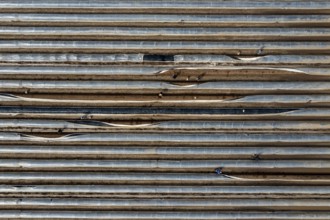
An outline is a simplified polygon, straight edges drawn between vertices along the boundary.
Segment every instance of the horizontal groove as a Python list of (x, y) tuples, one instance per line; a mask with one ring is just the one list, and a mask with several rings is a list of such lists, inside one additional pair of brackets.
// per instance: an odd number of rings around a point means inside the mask
[(209, 132), (221, 132), (225, 131), (230, 132), (305, 132), (316, 132), (329, 133), (330, 125), (330, 121), (248, 121), (172, 121), (152, 123), (141, 122), (131, 123), (123, 123), (115, 121), (111, 123), (101, 121), (89, 120), (64, 121), (54, 120), (4, 119), (0, 119), (0, 131), (7, 132), (22, 132), (45, 133), (49, 133), (53, 132), (58, 133), (83, 132), (97, 133), (112, 132), (128, 132), (168, 132), (172, 131), (179, 132), (204, 133)]
[(260, 198), (260, 199), (265, 198), (286, 198), (290, 199), (295, 198), (330, 198), (330, 187), (324, 186), (244, 186), (246, 187), (238, 186), (159, 186), (147, 185), (145, 186), (135, 185), (60, 185), (0, 185), (0, 197), (23, 198), (37, 198), (41, 197), (58, 198), (62, 197), (79, 198), (149, 198), (218, 198), (228, 198), (232, 199), (239, 198)]
[[(223, 66), (224, 65), (244, 65), (244, 68), (251, 68), (250, 65), (274, 65), (280, 68), (279, 64), (280, 65), (301, 65), (303, 67), (307, 65), (315, 66), (319, 66), (329, 64), (330, 57), (327, 55), (300, 55), (270, 55), (250, 57), (246, 57), (238, 55), (236, 56), (216, 55), (212, 54), (183, 54), (181, 55), (175, 55), (174, 58), (175, 63), (182, 64), (215, 64)], [(298, 67), (297, 71), (309, 73), (311, 74), (314, 68), (302, 68)], [(328, 69), (319, 69), (315, 68), (316, 72), (322, 72)], [(293, 68), (291, 69), (296, 69), (296, 66)]]
[(76, 145), (77, 144), (88, 145), (93, 144), (118, 145), (132, 144), (139, 145), (139, 144), (146, 145), (175, 145), (179, 144), (192, 145), (200, 145), (200, 144), (213, 146), (218, 145), (222, 146), (227, 145), (239, 145), (243, 144), (248, 145), (270, 145), (274, 144), (279, 145), (306, 145), (310, 144), (315, 145), (329, 145), (330, 139), (330, 134), (299, 134), (293, 133), (281, 134), (272, 133), (268, 134), (258, 133), (254, 134), (242, 133), (219, 133), (215, 134), (211, 133), (201, 134), (182, 133), (178, 134), (160, 133), (99, 133), (77, 134), (64, 135), (56, 138), (50, 138), (17, 133), (0, 132), (0, 144), (13, 143), (21, 143), (25, 144), (29, 143), (58, 144)]
[(13, 184), (17, 185), (26, 184), (91, 184), (95, 185), (112, 184), (118, 184), (125, 185), (129, 184), (142, 185), (200, 185), (228, 185), (232, 186), (237, 185), (251, 185), (255, 186), (264, 185), (277, 186), (282, 185), (286, 185), (290, 186), (294, 185), (307, 186), (329, 186), (330, 182), (330, 175), (249, 175), (237, 175), (233, 176), (223, 175), (218, 175), (215, 173), (151, 173), (153, 172), (145, 173), (124, 173), (94, 172), (26, 172), (20, 171), (22, 172), (0, 172), (0, 184)]
[(239, 55), (247, 55), (256, 56), (273, 54), (280, 54), (284, 55), (291, 54), (298, 54), (321, 55), (330, 54), (330, 42), (325, 41), (311, 42), (292, 42), (288, 41), (278, 42), (226, 42), (204, 41), (193, 41), (189, 42), (179, 41), (98, 41), (59, 41), (17, 40), (0, 40), (0, 52), (9, 52), (13, 53), (22, 52), (31, 52), (38, 53), (42, 52), (53, 53), (59, 52), (64, 53), (134, 53), (157, 54), (187, 54), (191, 53), (210, 54)]
[[(73, 70), (82, 74), (87, 74), (86, 70), (92, 71), (91, 77), (106, 71), (109, 76), (120, 73), (124, 75), (130, 74), (132, 76), (142, 74), (146, 74), (151, 76), (155, 74), (161, 75), (171, 71), (179, 72), (184, 70), (195, 71), (203, 71), (207, 74), (212, 71), (249, 70), (259, 71), (263, 69), (268, 70), (288, 71), (292, 74), (302, 73), (315, 75), (326, 74), (328, 68), (318, 68), (324, 66), (329, 66), (330, 56), (326, 55), (270, 55), (250, 57), (238, 56), (195, 54), (184, 54), (173, 55), (173, 61), (166, 61), (162, 60), (158, 61), (144, 59), (148, 55), (142, 54), (91, 54), (81, 53), (77, 54), (73, 53), (0, 53), (0, 61), (2, 64), (0, 70), (2, 74), (13, 74), (15, 70), (20, 71), (22, 77), (33, 70), (38, 75), (42, 69), (46, 74), (52, 72), (58, 75), (68, 72), (68, 76), (74, 74)], [(80, 64), (85, 66), (70, 66), (66, 64)], [(96, 68), (92, 66), (87, 66), (85, 64), (95, 65), (100, 64)], [(28, 66), (23, 66), (23, 64), (35, 64)], [(240, 66), (244, 65), (244, 67), (233, 67), (232, 66)], [(16, 63), (20, 65), (13, 66)], [(125, 66), (117, 64), (126, 64)], [(266, 65), (264, 66), (256, 66), (258, 65)], [(308, 64), (309, 68), (305, 68)], [(41, 67), (40, 63), (44, 64)]]
[(124, 219), (149, 220), (157, 219), (164, 220), (183, 220), (188, 219), (201, 220), (206, 218), (212, 220), (229, 220), (233, 219), (238, 220), (274, 220), (272, 219), (281, 220), (328, 220), (330, 213), (328, 212), (299, 212), (295, 211), (287, 212), (279, 211), (281, 212), (270, 212), (266, 211), (262, 212), (195, 212), (134, 212), (104, 211), (33, 211), (21, 211), (19, 212), (15, 211), (1, 210), (0, 215), (0, 219), (12, 220), (16, 220), (20, 219), (29, 220), (39, 219), (52, 220), (72, 219), (76, 220), (80, 219), (89, 220), (120, 220)]
[(23, 40), (108, 40), (140, 40), (144, 41), (151, 40), (170, 41), (168, 40), (191, 41), (271, 41), (328, 41), (330, 38), (330, 30), (327, 28), (292, 28), (288, 29), (282, 28), (212, 28), (199, 27), (191, 28), (186, 27), (176, 28), (157, 27), (153, 28), (135, 27), (53, 27), (0, 27), (0, 39)]
[(26, 93), (30, 94), (51, 93), (62, 95), (63, 94), (86, 94), (91, 95), (95, 94), (99, 95), (106, 94), (138, 94), (169, 95), (192, 94), (196, 95), (203, 94), (218, 95), (225, 94), (227, 95), (234, 94), (238, 95), (263, 94), (330, 94), (330, 82), (275, 82), (241, 81), (219, 82), (203, 82), (205, 83), (195, 82), (178, 84), (166, 82), (150, 81), (72, 81), (60, 81), (14, 80), (2, 80), (0, 83), (0, 93)]
[(26, 209), (43, 210), (106, 210), (149, 211), (155, 210), (164, 211), (196, 211), (221, 210), (262, 211), (273, 211), (277, 210), (284, 211), (328, 211), (330, 207), (329, 200), (325, 199), (252, 199), (170, 199), (97, 199), (91, 198), (87, 199), (67, 198), (63, 199), (59, 198), (0, 198), (0, 209), (28, 210)]
[[(195, 82), (199, 83), (207, 81), (235, 81), (233, 80), (248, 81), (250, 80), (255, 81), (293, 81), (297, 83), (301, 81), (330, 81), (330, 72), (328, 68), (306, 68), (266, 67), (251, 66), (245, 67), (212, 67), (208, 65), (192, 67), (160, 66), (155, 65), (153, 66), (130, 65), (122, 66), (59, 66), (48, 66), (40, 65), (26, 66), (19, 65), (9, 66), (0, 66), (0, 80), (12, 79), (21, 80), (25, 79), (42, 80), (129, 80), (131, 81), (146, 80), (174, 82)], [(181, 57), (184, 63), (186, 59), (194, 59), (194, 57)], [(117, 59), (115, 54), (113, 59)], [(214, 59), (206, 57), (204, 59)]]
[(99, 26), (108, 26), (153, 27), (330, 27), (330, 15), (243, 15), (202, 15), (194, 14), (188, 15), (182, 14), (178, 15), (174, 14), (43, 14), (3, 13), (0, 16), (0, 21), (1, 25), (16, 26)]
[(161, 147), (156, 145), (148, 147), (136, 146), (81, 146), (77, 145), (73, 146), (49, 146), (40, 144), (42, 145), (2, 145), (0, 151), (0, 158), (22, 158), (37, 159), (37, 158), (46, 159), (53, 158), (58, 159), (107, 159), (175, 159), (180, 160), (199, 159), (238, 159), (259, 161), (260, 160), (284, 159), (289, 160), (306, 159), (311, 160), (330, 159), (330, 149), (326, 147), (307, 146), (287, 147), (276, 147), (272, 146), (250, 147), (245, 146), (229, 147), (205, 147), (207, 146), (186, 147), (181, 145), (172, 147)]
[(330, 14), (330, 4), (326, 1), (316, 1), (312, 2), (308, 1), (300, 1), (290, 2), (284, 1), (278, 2), (270, 0), (261, 2), (262, 1), (254, 1), (250, 2), (242, 1), (216, 1), (216, 0), (204, 2), (196, 1), (187, 1), (183, 0), (179, 1), (163, 1), (159, 0), (151, 2), (145, 1), (138, 2), (130, 0), (115, 2), (93, 1), (95, 2), (81, 2), (59, 1), (55, 3), (51, 1), (42, 1), (37, 1), (23, 2), (19, 1), (4, 1), (0, 3), (0, 12), (12, 13), (13, 12), (28, 13), (32, 12), (37, 13), (144, 13), (148, 14), (153, 13), (161, 13), (165, 14), (170, 13), (182, 13), (205, 14), (215, 13), (228, 14)]
[[(312, 113), (316, 113), (321, 114), (325, 116), (330, 112), (330, 108), (316, 109), (306, 109), (284, 108), (249, 108), (245, 109), (239, 108), (207, 108), (209, 109), (201, 108), (158, 108), (154, 107), (144, 109), (142, 108), (128, 108), (118, 107), (98, 108), (88, 107), (84, 108), (74, 107), (61, 108), (43, 107), (26, 107), (0, 106), (1, 113), (11, 113), (9, 112), (18, 113), (54, 113), (52, 114), (60, 113), (64, 113), (69, 114), (73, 113), (88, 114), (96, 113), (97, 114), (158, 114), (185, 114), (189, 115), (194, 114), (198, 114), (202, 115), (207, 114), (231, 115), (268, 114), (281, 114), (279, 113), (293, 114), (300, 113), (298, 114)], [(86, 117), (85, 119), (91, 119), (90, 117)], [(85, 118), (78, 118), (83, 119)]]
[[(164, 102), (170, 104), (168, 107), (176, 107), (178, 106), (171, 106), (170, 103), (174, 104), (179, 100), (183, 101), (178, 107), (185, 107), (182, 105), (193, 105), (196, 103), (203, 103), (208, 101), (211, 105), (221, 101), (229, 102), (253, 96), (281, 96), (281, 94), (250, 95), (230, 94), (194, 94), (190, 93), (186, 94), (167, 94), (161, 91), (156, 91), (150, 94), (87, 94), (66, 94), (44, 93), (29, 93), (28, 89), (26, 92), (7, 94), (9, 93), (0, 93), (0, 97), (7, 100), (9, 96), (18, 100), (22, 99), (22, 106), (30, 106), (30, 102), (38, 102), (45, 103), (39, 106), (47, 106), (46, 102), (54, 99), (54, 103), (50, 106), (62, 106), (63, 103), (71, 99), (71, 104), (67, 105), (75, 106), (79, 106), (79, 103), (85, 107), (85, 103), (95, 100), (91, 107), (98, 105), (100, 101), (104, 101), (103, 107), (107, 107), (109, 103), (114, 103), (113, 106), (126, 107), (140, 107), (144, 103), (153, 103), (158, 107), (163, 107)], [(283, 106), (284, 104), (280, 97), (279, 106), (273, 106), (271, 103), (269, 107), (282, 107), (287, 108), (290, 106)], [(242, 107), (259, 108), (263, 108), (245, 103)], [(16, 105), (16, 101), (8, 105)], [(295, 93), (287, 95), (290, 98)], [(302, 107), (310, 107), (310, 105), (302, 106)], [(231, 107), (241, 107), (239, 106), (228, 106)], [(273, 102), (274, 98), (269, 101)], [(301, 106), (291, 106), (294, 107), (301, 107)], [(302, 104), (299, 100), (298, 104)], [(200, 108), (204, 108), (202, 104)], [(314, 94), (309, 95), (314, 97)], [(324, 94), (320, 95), (324, 97)], [(212, 106), (217, 108), (218, 106)], [(312, 99), (309, 103), (313, 101)]]
[(46, 160), (40, 159), (1, 159), (0, 164), (0, 171), (7, 171), (82, 171), (86, 172), (105, 171), (146, 172), (206, 172), (211, 173), (218, 168), (225, 173), (239, 173), (243, 174), (250, 173), (264, 173), (297, 174), (330, 174), (330, 162), (327, 160), (308, 161), (304, 160), (220, 160), (222, 161), (216, 160), (76, 160), (50, 159)]
[(53, 98), (43, 97), (29, 97), (19, 96), (3, 93), (0, 96), (1, 105), (14, 106), (52, 106), (57, 107), (61, 106), (74, 107), (80, 106), (81, 107), (155, 107), (205, 107), (239, 108), (244, 107), (248, 108), (273, 107), (286, 108), (323, 107), (330, 107), (330, 95), (265, 95), (229, 96), (205, 97), (201, 96), (200, 98), (192, 95), (185, 98), (180, 97), (163, 96), (163, 94), (156, 94), (153, 96), (138, 96), (126, 95), (101, 98), (97, 99), (91, 95), (90, 99), (88, 96), (78, 97), (57, 97)]
[(234, 109), (214, 108), (157, 108), (153, 107), (145, 108), (94, 108), (88, 107), (84, 108), (78, 107), (34, 107), (2, 106), (0, 109), (0, 118), (5, 119), (13, 118), (16, 119), (63, 119), (78, 120), (87, 119), (102, 120), (143, 121), (187, 120), (270, 120), (321, 120), (330, 119), (330, 109), (326, 108), (316, 109), (317, 108), (305, 109), (284, 109), (278, 108), (274, 109), (268, 108), (260, 109), (238, 108)]
[[(48, 63), (71, 63), (69, 64), (81, 63), (86, 64), (91, 63), (112, 64), (116, 65), (121, 64), (128, 64), (132, 66), (114, 66), (108, 67), (108, 72), (111, 72), (111, 68), (114, 68), (114, 72), (119, 72), (115, 69), (122, 69), (123, 74), (126, 72), (125, 69), (129, 71), (138, 73), (144, 70), (146, 75), (150, 71), (152, 72), (148, 74), (157, 73), (160, 68), (156, 68), (150, 65), (143, 66), (131, 65), (134, 64), (144, 63), (143, 54), (88, 54), (58, 53), (54, 54), (48, 53), (0, 53), (0, 61), (2, 64), (13, 63), (19, 63), (18, 70), (29, 69), (29, 67), (20, 65), (23, 63), (42, 63), (43, 66), (31, 67), (37, 71), (43, 69), (48, 70), (44, 66)], [(98, 69), (104, 70), (106, 68), (103, 66), (98, 66), (98, 68), (89, 67), (95, 73), (99, 72)], [(60, 68), (55, 66), (50, 66), (59, 72), (61, 68), (63, 72), (66, 68), (67, 71), (73, 68), (68, 67)], [(14, 71), (14, 69), (9, 66), (2, 65), (0, 70), (4, 70), (6, 67), (8, 71)]]

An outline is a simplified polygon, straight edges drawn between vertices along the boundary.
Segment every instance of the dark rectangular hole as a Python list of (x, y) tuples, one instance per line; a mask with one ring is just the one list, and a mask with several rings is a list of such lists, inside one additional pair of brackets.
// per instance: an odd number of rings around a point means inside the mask
[(149, 55), (144, 55), (143, 60), (144, 61), (174, 61), (174, 55), (168, 55), (152, 54), (147, 54)]

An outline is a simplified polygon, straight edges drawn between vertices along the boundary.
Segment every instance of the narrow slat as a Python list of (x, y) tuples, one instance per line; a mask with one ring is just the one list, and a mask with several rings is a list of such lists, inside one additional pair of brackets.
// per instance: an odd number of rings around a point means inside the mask
[(315, 160), (311, 161), (299, 160), (218, 160), (66, 160), (60, 159), (56, 160), (30, 159), (1, 159), (0, 164), (0, 170), (3, 171), (80, 171), (88, 172), (101, 171), (110, 171), (147, 172), (214, 172), (214, 170), (218, 168), (227, 173), (268, 173), (301, 174), (329, 174), (330, 166), (329, 160)]
[(328, 145), (330, 141), (330, 134), (301, 134), (289, 133), (285, 134), (279, 133), (280, 134), (272, 133), (268, 134), (260, 133), (251, 134), (241, 133), (203, 133), (198, 135), (189, 133), (172, 134), (168, 133), (99, 133), (77, 134), (64, 135), (56, 138), (50, 138), (17, 133), (1, 132), (0, 135), (0, 143), (33, 143), (56, 144), (72, 144), (70, 145), (80, 144), (84, 145), (97, 144), (114, 145), (119, 144), (123, 145), (127, 144), (144, 145), (152, 145), (156, 144), (161, 145), (175, 145), (179, 144), (192, 145), (222, 145), (263, 145), (267, 144), (286, 145), (306, 145), (310, 144), (317, 145)]
[(134, 53), (157, 54), (188, 54), (192, 53), (209, 54), (242, 55), (256, 56), (273, 54), (304, 54), (315, 55), (330, 54), (330, 42), (325, 41), (309, 42), (295, 42), (289, 41), (277, 42), (226, 42), (204, 41), (191, 41), (187, 42), (183, 41), (103, 41), (61, 41), (15, 40), (0, 40), (0, 52), (9, 52), (13, 53), (22, 52), (24, 53), (33, 51), (35, 53), (46, 52), (57, 53), (55, 52), (68, 53)]
[[(82, 53), (78, 54), (74, 53), (65, 54), (61, 53), (0, 53), (0, 61), (2, 64), (0, 67), (1, 74), (12, 74), (16, 71), (20, 71), (23, 77), (34, 70), (37, 77), (41, 70), (46, 74), (52, 71), (58, 75), (65, 70), (67, 75), (71, 75), (73, 70), (87, 74), (87, 69), (93, 72), (89, 77), (97, 75), (106, 70), (109, 76), (120, 73), (124, 75), (130, 73), (132, 76), (140, 74), (159, 74), (164, 72), (185, 70), (194, 71), (208, 70), (205, 74), (216, 71), (235, 70), (247, 71), (252, 70), (256, 71), (264, 69), (269, 71), (273, 70), (284, 71), (288, 71), (292, 74), (300, 72), (302, 73), (315, 75), (320, 74), (326, 74), (328, 68), (318, 68), (323, 66), (329, 67), (330, 56), (326, 55), (270, 55), (250, 57), (238, 56), (195, 54), (186, 54), (170, 56), (164, 56), (137, 54), (90, 54)], [(100, 64), (96, 68), (92, 66), (78, 66), (73, 64), (80, 64), (82, 65), (91, 64), (95, 65)], [(29, 66), (25, 66), (21, 64), (34, 64)], [(234, 66), (243, 66), (244, 67), (231, 67)], [(119, 66), (117, 64), (127, 64)], [(73, 66), (66, 65), (71, 63)], [(308, 64), (309, 68), (305, 68)], [(40, 63), (44, 64), (41, 67)]]
[(330, 107), (330, 95), (258, 95), (238, 96), (224, 95), (199, 97), (195, 95), (187, 96), (164, 96), (162, 93), (151, 96), (140, 96), (124, 95), (99, 97), (91, 96), (80, 96), (76, 97), (64, 96), (61, 97), (57, 96), (53, 97), (48, 95), (46, 97), (25, 96), (18, 96), (4, 93), (6, 94), (0, 94), (0, 100), (2, 105), (13, 106), (52, 106), (57, 107), (61, 106), (74, 107), (80, 106), (81, 107), (196, 107), (194, 108), (203, 106), (205, 108), (213, 107), (228, 108), (253, 108), (272, 107), (285, 108), (324, 107)]
[[(222, 81), (251, 81), (294, 81), (298, 83), (300, 81), (330, 81), (330, 72), (328, 68), (307, 68), (297, 67), (293, 68), (277, 67), (261, 67), (257, 66), (239, 67), (212, 67), (207, 65), (192, 67), (158, 66), (159, 65), (151, 66), (147, 65), (143, 66), (134, 65), (118, 66), (53, 66), (55, 65), (47, 66), (37, 65), (29, 66), (16, 65), (12, 66), (0, 66), (0, 79), (12, 79), (21, 80), (25, 79), (42, 80), (129, 80), (139, 80), (170, 81), (189, 82)], [(201, 62), (206, 62), (210, 59), (217, 59), (220, 57), (203, 57), (200, 59), (197, 57), (195, 58)], [(186, 57), (180, 56), (183, 62), (188, 62), (195, 57)], [(321, 62), (313, 64), (319, 66), (330, 61), (326, 59)], [(119, 56), (115, 55), (108, 59), (121, 60)], [(270, 62), (281, 62), (274, 57), (274, 61), (270, 56)], [(17, 62), (21, 62), (19, 57), (13, 57), (13, 60), (18, 59)], [(29, 59), (34, 59), (34, 56), (29, 57)], [(235, 64), (235, 62), (229, 61), (229, 63)], [(76, 57), (73, 60), (77, 59), (81, 59)], [(210, 60), (211, 64), (214, 61)], [(280, 58), (285, 59), (286, 57)]]
[(15, 211), (1, 210), (0, 215), (0, 219), (4, 219), (17, 220), (21, 219), (28, 220), (40, 219), (51, 220), (60, 220), (64, 219), (66, 220), (71, 219), (79, 220), (77, 219), (92, 220), (120, 220), (125, 219), (148, 220), (158, 219), (163, 220), (183, 220), (187, 219), (200, 220), (204, 219), (217, 220), (226, 220), (230, 219), (243, 220), (274, 220), (272, 219), (281, 220), (328, 220), (329, 212), (310, 212), (312, 211), (304, 212), (285, 212), (281, 211), (277, 212), (237, 212), (138, 212), (130, 211), (132, 212), (100, 211), (29, 211), (21, 211), (19, 212)]
[(275, 0), (260, 1), (256, 0), (247, 2), (242, 0), (238, 1), (219, 1), (215, 0), (202, 2), (197, 0), (191, 1), (184, 0), (176, 1), (172, 1), (156, 0), (151, 2), (149, 1), (141, 1), (137, 2), (132, 0), (126, 0), (118, 2), (106, 2), (99, 0), (91, 2), (89, 1), (75, 1), (75, 2), (64, 0), (54, 2), (50, 0), (44, 1), (39, 0), (35, 1), (22, 2), (17, 0), (5, 1), (0, 2), (0, 12), (15, 12), (54, 13), (138, 13), (142, 13), (146, 14), (153, 13), (181, 13), (204, 14), (216, 13), (225, 14), (330, 14), (330, 4), (326, 1), (286, 1), (273, 1)]
[(278, 210), (283, 211), (328, 211), (330, 204), (328, 199), (297, 199), (293, 200), (287, 199), (97, 199), (91, 198), (87, 199), (67, 198), (63, 199), (59, 198), (0, 198), (0, 209), (21, 210), (26, 210), (28, 209), (37, 210), (105, 210), (150, 211), (154, 210), (161, 211), (189, 211), (228, 210), (243, 211), (247, 210), (254, 211), (274, 211)]
[(316, 132), (329, 133), (330, 125), (330, 121), (243, 121), (178, 121), (173, 121), (153, 123), (148, 123), (142, 122), (134, 124), (116, 122), (110, 123), (101, 121), (89, 120), (64, 121), (54, 120), (48, 120), (0, 119), (0, 131), (7, 132), (21, 132), (46, 133), (53, 132), (57, 133), (88, 132), (94, 133), (115, 132), (169, 132), (173, 131), (178, 132), (204, 133), (211, 132), (276, 132)]
[(328, 41), (330, 38), (330, 30), (327, 28), (289, 28), (230, 28), (202, 28), (198, 27), (192, 28), (165, 28), (156, 27), (154, 28), (117, 27), (6, 27), (0, 26), (0, 39), (25, 40), (33, 39), (34, 40), (129, 40), (139, 40), (144, 41), (148, 40), (161, 41), (165, 40), (194, 41), (200, 40), (201, 41), (272, 41)]
[(102, 146), (98, 145), (94, 146), (65, 146), (29, 145), (2, 145), (0, 151), (0, 158), (21, 158), (38, 159), (36, 158), (47, 159), (53, 158), (62, 159), (148, 159), (165, 159), (190, 160), (194, 159), (199, 160), (203, 159), (206, 160), (217, 160), (222, 159), (226, 160), (231, 159), (256, 160), (272, 160), (276, 159), (293, 160), (318, 160), (322, 159), (326, 160), (330, 159), (330, 149), (326, 147), (307, 146), (287, 147), (289, 146), (279, 147), (270, 146), (252, 147), (243, 146), (231, 147), (205, 147), (190, 147), (180, 146), (168, 147), (152, 146), (148, 147), (136, 146)]
[(189, 15), (183, 14), (178, 15), (174, 14), (52, 14), (0, 13), (0, 21), (1, 25), (14, 26), (89, 26), (113, 26), (148, 27), (308, 27), (330, 27), (330, 15), (243, 15), (203, 15), (193, 14)]
[(148, 185), (144, 186), (138, 185), (63, 185), (21, 185), (17, 186), (13, 185), (0, 185), (0, 197), (23, 198), (34, 197), (32, 198), (52, 197), (57, 198), (61, 197), (90, 198), (155, 198), (159, 197), (164, 198), (227, 198), (231, 199), (240, 198), (244, 198), (248, 199), (252, 197), (255, 198), (286, 198), (290, 199), (297, 198), (330, 198), (330, 187), (324, 186), (244, 186), (246, 187), (238, 186), (158, 186)]
[(200, 83), (196, 82), (180, 84), (152, 81), (66, 81), (53, 81), (11, 80), (2, 80), (0, 83), (0, 93), (32, 93), (78, 94), (95, 94), (99, 95), (106, 94), (151, 94), (158, 95), (160, 92), (163, 95), (169, 95), (192, 94), (196, 95), (203, 94), (210, 94), (214, 95), (227, 94), (227, 95), (234, 94), (242, 95), (257, 94), (330, 94), (330, 82), (251, 82), (247, 81), (221, 82), (208, 82)]
[(146, 173), (140, 173), (136, 172), (132, 173), (122, 172), (118, 173), (100, 172), (0, 172), (0, 184), (13, 184), (17, 185), (28, 184), (92, 184), (96, 185), (111, 184), (115, 184), (128, 185), (133, 183), (140, 185), (233, 185), (252, 185), (256, 186), (261, 185), (267, 185), (274, 186), (285, 185), (290, 186), (294, 185), (329, 186), (330, 182), (330, 175), (247, 175), (247, 174), (231, 176), (218, 175), (215, 173), (154, 173), (150, 172)]
[(102, 120), (110, 120), (110, 122), (114, 120), (130, 121), (143, 120), (147, 121), (184, 120), (252, 120), (321, 120), (330, 119), (330, 109), (326, 108), (319, 109), (315, 108), (306, 109), (306, 108), (299, 109), (291, 108), (273, 109), (275, 108), (234, 108), (232, 109), (216, 108), (159, 108), (151, 107), (146, 109), (142, 108), (116, 108), (112, 107), (106, 108), (94, 108), (88, 107), (84, 108), (74, 107), (17, 107), (7, 106), (5, 107), (0, 107), (0, 118), (7, 119), (11, 118), (20, 119), (58, 119), (83, 120), (87, 119)]

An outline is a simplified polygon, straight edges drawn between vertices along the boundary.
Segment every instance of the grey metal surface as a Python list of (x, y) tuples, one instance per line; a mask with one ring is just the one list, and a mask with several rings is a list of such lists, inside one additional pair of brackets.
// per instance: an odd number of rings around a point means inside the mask
[(122, 198), (156, 198), (160, 197), (165, 198), (179, 198), (183, 196), (190, 199), (199, 197), (204, 199), (211, 198), (217, 198), (221, 199), (226, 198), (232, 198), (236, 199), (241, 198), (249, 199), (252, 195), (256, 198), (271, 198), (275, 199), (279, 197), (284, 198), (329, 198), (330, 187), (324, 186), (303, 186), (299, 187), (293, 186), (280, 186), (276, 187), (268, 186), (247, 186), (243, 187), (239, 186), (175, 186), (167, 185), (161, 186), (145, 185), (92, 185), (42, 185), (26, 186), (0, 185), (0, 195), (4, 197), (27, 197), (41, 198), (45, 195), (51, 196), (52, 195), (57, 197), (64, 198), (73, 196), (79, 198)]
[(322, 121), (313, 121), (309, 122), (303, 121), (224, 121), (177, 121), (157, 122), (151, 123), (141, 122), (140, 124), (118, 123), (111, 123), (93, 120), (74, 120), (70, 121), (60, 120), (43, 120), (9, 119), (0, 119), (0, 131), (23, 132), (36, 132), (40, 133), (55, 132), (59, 130), (63, 133), (70, 133), (78, 131), (81, 133), (90, 132), (97, 132), (101, 133), (106, 132), (156, 132), (154, 133), (160, 132), (173, 131), (183, 133), (206, 133), (229, 132), (235, 132), (240, 131), (249, 133), (258, 132), (272, 132), (276, 133), (285, 132), (285, 133), (292, 132), (299, 133), (318, 132), (329, 133), (330, 124)]
[(144, 28), (140, 27), (136, 28), (128, 27), (45, 27), (0, 27), (0, 38), (13, 39), (53, 39), (57, 40), (61, 39), (66, 40), (134, 40), (191, 40), (210, 41), (214, 40), (241, 41), (256, 41), (261, 40), (268, 41), (287, 41), (291, 40), (300, 41), (313, 40), (328, 41), (330, 37), (330, 28), (308, 28), (310, 29), (294, 28), (287, 29), (279, 28), (201, 28), (197, 27), (191, 28), (166, 28)]
[(50, 25), (59, 26), (113, 26), (142, 27), (304, 27), (308, 26), (315, 27), (329, 27), (330, 15), (311, 15), (307, 14), (303, 15), (243, 15), (221, 15), (217, 14), (213, 15), (183, 14), (177, 15), (179, 14), (45, 14), (23, 13), (1, 13), (0, 16), (1, 25), (8, 26), (52, 26)]
[(329, 205), (328, 200), (322, 199), (297, 199), (293, 201), (286, 199), (263, 199), (262, 203), (257, 199), (177, 199), (99, 199), (89, 198), (88, 200), (84, 199), (57, 198), (52, 199), (36, 198), (26, 198), (20, 199), (12, 198), (0, 198), (0, 207), (4, 209), (26, 209), (45, 210), (49, 209), (58, 210), (106, 210), (110, 208), (113, 210), (135, 210), (144, 211), (148, 210), (171, 211), (192, 211), (195, 209), (199, 209), (200, 211), (217, 210), (238, 210), (243, 209), (247, 211), (254, 210), (263, 210), (266, 206), (271, 211), (281, 210), (284, 211), (297, 211), (301, 210), (306, 211), (329, 211)]
[(289, 220), (328, 220), (329, 212), (319, 211), (321, 212), (300, 212), (294, 211), (289, 212), (285, 211), (277, 212), (231, 212), (202, 212), (204, 211), (196, 212), (158, 212), (147, 212), (139, 211), (141, 212), (129, 211), (131, 212), (107, 211), (57, 211), (9, 211), (5, 210), (0, 213), (0, 217), (4, 219), (12, 219), (16, 220), (21, 219), (44, 219), (46, 218), (51, 220), (66, 219), (85, 219), (89, 220), (102, 219), (112, 219), (116, 220), (123, 219), (136, 219), (140, 220), (153, 219), (176, 219), (180, 220), (187, 219), (201, 220), (205, 219), (218, 220), (226, 220), (230, 219), (245, 220), (262, 220), (266, 219)]
[(156, 148), (152, 146), (113, 146), (97, 145), (92, 147), (77, 145), (73, 146), (59, 145), (54, 146), (44, 145), (18, 145), (14, 146), (10, 145), (2, 145), (0, 151), (3, 158), (25, 158), (32, 159), (36, 158), (45, 159), (59, 159), (63, 158), (70, 159), (179, 159), (183, 160), (192, 159), (217, 160), (215, 159), (228, 160), (233, 160), (268, 159), (273, 160), (280, 159), (291, 160), (289, 159), (308, 160), (314, 160), (321, 159), (326, 160), (330, 158), (329, 150), (327, 147), (315, 146), (314, 147), (308, 146), (274, 146), (270, 145), (266, 147), (254, 146), (238, 146), (234, 148), (230, 146), (204, 147), (196, 147), (192, 148), (188, 146), (160, 146)]
[(199, 53), (204, 54), (215, 54), (236, 55), (255, 56), (275, 54), (279, 55), (292, 54), (310, 54), (315, 55), (319, 54), (330, 55), (330, 41), (256, 41), (239, 41), (235, 42), (225, 41), (172, 41), (119, 41), (121, 40), (113, 41), (92, 41), (74, 40), (70, 41), (58, 40), (0, 40), (0, 52), (13, 52), (18, 53), (31, 51), (44, 53), (47, 52), (58, 53), (62, 52), (67, 53), (134, 53), (157, 54), (163, 54), (167, 55)]
[(58, 220), (82, 219), (105, 220), (205, 220), (330, 220), (330, 2), (323, 0), (251, 0), (214, 0), (208, 1), (186, 0), (144, 0), (138, 1), (70, 0), (2, 0), (0, 4), (0, 219), (21, 220), (35, 219)]
[(27, 1), (23, 3), (17, 0), (13, 1), (7, 1), (1, 1), (0, 8), (1, 8), (0, 12), (20, 12), (59, 13), (70, 13), (74, 12), (79, 13), (94, 13), (98, 12), (107, 13), (174, 13), (199, 13), (203, 14), (208, 13), (216, 13), (233, 14), (237, 13), (248, 14), (310, 14), (328, 14), (330, 6), (328, 1), (321, 0), (317, 1), (304, 0), (302, 1), (288, 1), (284, 0), (279, 2), (272, 0), (261, 1), (257, 0), (253, 1), (244, 1), (240, 0), (230, 1), (217, 0), (207, 1), (185, 0), (177, 1), (168, 0), (140, 1), (127, 0), (118, 2), (112, 1), (103, 1), (105, 0), (91, 1), (87, 0), (83, 1), (74, 1), (74, 2), (63, 0), (54, 2), (50, 0), (46, 1)]

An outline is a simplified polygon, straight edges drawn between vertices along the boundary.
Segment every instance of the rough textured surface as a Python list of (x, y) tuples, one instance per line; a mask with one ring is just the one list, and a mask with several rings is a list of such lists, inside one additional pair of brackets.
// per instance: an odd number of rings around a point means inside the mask
[(210, 1), (178, 0), (105, 1), (101, 0), (31, 0), (27, 1), (5, 0), (0, 2), (0, 219), (92, 220), (235, 220), (330, 220), (330, 1), (256, 0), (214, 0)]

